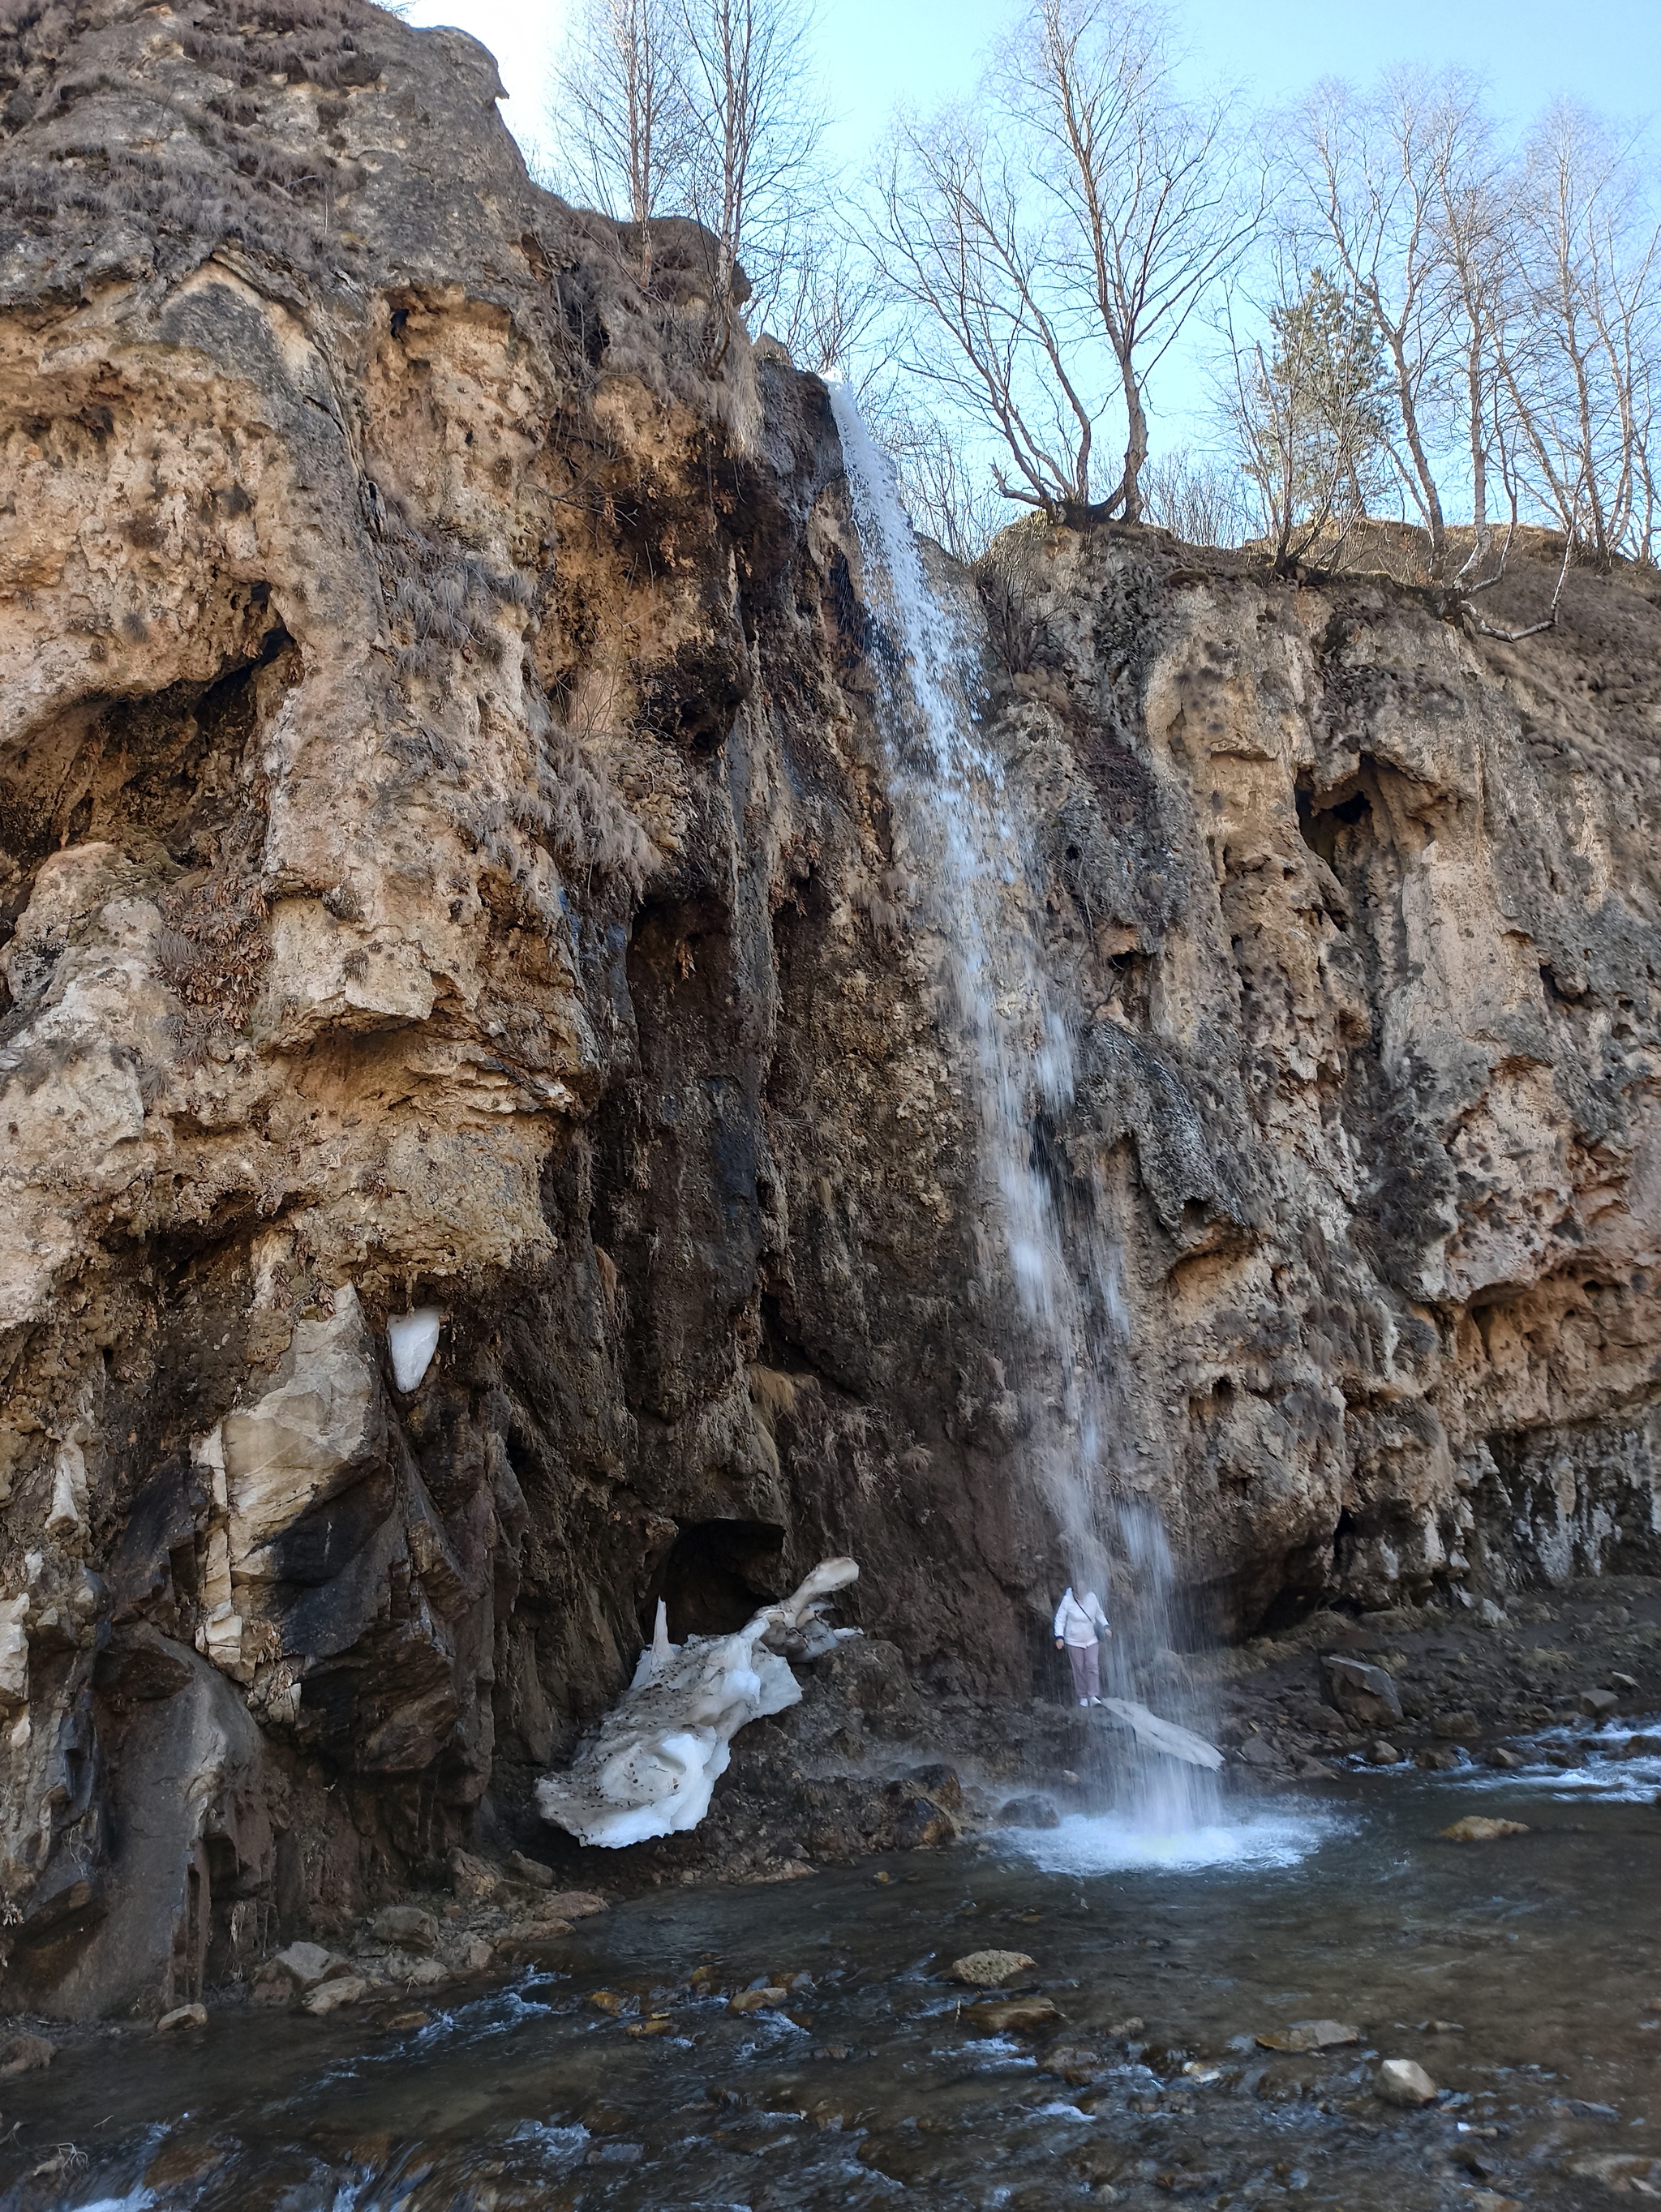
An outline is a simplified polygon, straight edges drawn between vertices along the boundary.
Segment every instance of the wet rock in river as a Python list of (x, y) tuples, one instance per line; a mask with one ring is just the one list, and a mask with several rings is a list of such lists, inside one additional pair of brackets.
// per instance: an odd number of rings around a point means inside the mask
[(1014, 1826), (1046, 1830), (1060, 1826), (1060, 1814), (1051, 1800), (1043, 1795), (1034, 1794), (1007, 1799), (1000, 1808), (996, 1816), (996, 1824), (1001, 1826)]
[(1592, 1718), (1601, 1720), (1611, 1717), (1617, 1710), (1621, 1702), (1620, 1694), (1612, 1689), (1594, 1688), (1580, 1692), (1579, 1702), (1581, 1711)]
[(169, 2033), (184, 2028), (205, 2027), (208, 2021), (206, 2008), (198, 2002), (175, 2008), (165, 2014), (156, 2022), (157, 2033)]
[(1472, 1815), (1464, 1817), (1439, 1832), (1443, 1838), (1458, 1843), (1486, 1842), (1530, 1833), (1528, 1825), (1499, 1819)]
[(1433, 2102), (1439, 2092), (1425, 2069), (1411, 2059), (1390, 2059), (1380, 2064), (1374, 2083), (1375, 2094), (1384, 2101), (1407, 2109), (1416, 2109)]
[(964, 1955), (952, 1962), (949, 1971), (955, 1979), (976, 1987), (989, 1988), (999, 1987), (1013, 1978), (1017, 1974), (1032, 1968), (1036, 1961), (1022, 1952), (998, 1949), (987, 1949)]
[(1527, 1764), (1522, 1756), (1505, 1747), (1498, 1747), (1488, 1753), (1488, 1764), (1491, 1766), (1504, 1771), (1519, 1771)]
[(1393, 1679), (1384, 1668), (1352, 1658), (1329, 1654), (1322, 1662), (1325, 1691), (1333, 1706), (1365, 1725), (1378, 1726), (1402, 1720), (1402, 1706)]
[(1402, 1754), (1396, 1747), (1384, 1739), (1377, 1739), (1367, 1745), (1363, 1754), (1367, 1763), (1375, 1766), (1392, 1766), (1401, 1762)]
[(756, 2011), (776, 2009), (786, 2002), (789, 1992), (782, 1985), (770, 1985), (739, 1992), (729, 2000), (728, 2011), (742, 2014)]
[(302, 2002), (302, 2010), (317, 2016), (323, 2016), (360, 2002), (374, 1986), (366, 1978), (350, 1976), (321, 1982), (307, 1994)]
[(1360, 2027), (1325, 2019), (1295, 2021), (1287, 2030), (1255, 2038), (1260, 2047), (1286, 2052), (1305, 2052), (1356, 2045), (1361, 2040)]
[(982, 2036), (1031, 2035), (1060, 2023), (1062, 2016), (1053, 2001), (1045, 1996), (988, 2001), (964, 2007), (961, 2017), (972, 2033)]

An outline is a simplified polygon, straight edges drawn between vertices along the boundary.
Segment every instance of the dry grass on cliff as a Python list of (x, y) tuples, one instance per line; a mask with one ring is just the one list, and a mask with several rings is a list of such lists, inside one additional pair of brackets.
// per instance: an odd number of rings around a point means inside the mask
[(181, 267), (226, 239), (315, 275), (332, 270), (353, 252), (338, 218), (339, 205), (363, 179), (358, 166), (310, 135), (303, 144), (286, 143), (283, 118), (272, 110), (275, 79), (333, 92), (376, 78), (375, 28), (386, 20), (364, 0), (271, 0), (243, 8), (198, 6), (176, 22), (177, 60), (132, 76), (107, 34), (139, 9), (106, 0), (15, 0), (0, 16), (0, 198), (9, 230), (76, 262), (98, 241), (127, 261), (145, 243), (157, 268)]

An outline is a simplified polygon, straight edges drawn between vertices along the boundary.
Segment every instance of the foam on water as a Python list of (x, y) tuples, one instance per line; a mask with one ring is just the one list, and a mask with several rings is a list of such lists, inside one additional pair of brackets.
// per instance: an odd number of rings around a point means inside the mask
[(1267, 1808), (1249, 1812), (1227, 1823), (1220, 1820), (1165, 1827), (1116, 1814), (1068, 1815), (1056, 1828), (1007, 1831), (1007, 1841), (1044, 1873), (1086, 1875), (1135, 1871), (1184, 1872), (1294, 1867), (1354, 1825), (1339, 1814)]
[[(1521, 1769), (1499, 1770), (1474, 1766), (1457, 1778), (1482, 1789), (1522, 1789), (1567, 1798), (1593, 1798), (1607, 1802), (1651, 1803), (1661, 1790), (1661, 1755), (1648, 1753), (1628, 1756), (1624, 1748), (1634, 1735), (1654, 1736), (1658, 1724), (1652, 1722), (1636, 1726), (1607, 1727), (1591, 1734), (1567, 1728), (1548, 1730), (1512, 1747), (1528, 1761)], [(1585, 1754), (1589, 1763), (1580, 1766), (1558, 1767), (1544, 1755), (1548, 1750), (1573, 1748)]]

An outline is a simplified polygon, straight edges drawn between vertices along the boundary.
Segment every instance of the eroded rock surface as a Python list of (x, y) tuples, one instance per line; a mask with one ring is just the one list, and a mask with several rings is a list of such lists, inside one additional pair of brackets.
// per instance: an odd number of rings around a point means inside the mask
[[(0, 36), (0, 1882), (11, 2003), (161, 2014), (435, 1875), (459, 1841), (543, 1854), (530, 1785), (618, 1696), (663, 1597), (672, 1634), (729, 1632), (830, 1553), (857, 1557), (868, 1650), (814, 1693), (814, 1771), (770, 1745), (806, 1853), (949, 1836), (946, 1784), (881, 1778), (954, 1698), (1025, 1699), (1044, 1681), (1046, 1611), (1067, 1575), (1029, 1481), (976, 1170), (970, 1084), (885, 798), (873, 641), (825, 392), (710, 308), (697, 234), (670, 226), (642, 285), (639, 239), (528, 184), (481, 48), (344, 0), (273, 8), (30, 2)], [(1235, 1629), (1314, 1601), (1479, 1597), (1577, 1570), (1657, 1565), (1656, 818), (1661, 723), (1653, 580), (1572, 577), (1563, 629), (1514, 648), (1469, 640), (1411, 592), (1363, 580), (1294, 589), (1135, 532), (1035, 539), (991, 602), (987, 728), (1036, 836), (1049, 961), (1077, 1027), (1081, 1082), (1068, 1123), (1038, 1133), (1068, 1204), (1104, 1216), (1126, 1274), (1123, 1485), (1160, 1502), (1187, 1581)], [(387, 1325), (431, 1310), (439, 1345), (409, 1389), (396, 1387)]]

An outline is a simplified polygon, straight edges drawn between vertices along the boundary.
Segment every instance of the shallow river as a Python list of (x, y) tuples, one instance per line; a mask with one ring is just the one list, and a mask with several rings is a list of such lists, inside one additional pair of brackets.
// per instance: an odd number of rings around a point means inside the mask
[[(137, 2029), (62, 2055), (47, 2072), (1, 2082), (0, 2205), (233, 2208), (251, 2212), (439, 2212), (439, 2208), (651, 2208), (651, 2212), (1068, 2204), (1424, 2208), (1591, 2205), (1660, 2195), (1661, 2009), (1661, 1761), (1645, 1759), (1507, 1774), (1359, 1773), (1255, 1808), (1234, 1830), (1189, 1846), (1196, 1864), (1144, 1864), (1120, 1831), (1090, 1821), (765, 1887), (657, 1891), (577, 1928), (565, 1973), (536, 1974), (404, 2031), (254, 2013), (163, 2039)], [(970, 2033), (946, 1964), (987, 1947), (1025, 1951), (1088, 2063), (1043, 2073), (1030, 2042)], [(1380, 2057), (1417, 2059), (1444, 2094), (1425, 2111), (1393, 2112), (1369, 2094)], [(1305, 2056), (1262, 2049), (1254, 2039), (1319, 2017), (1360, 2027), (1360, 2044)], [(1528, 1836), (1461, 1847), (1436, 1832), (1469, 1812), (1526, 1821)], [(734, 2014), (720, 1990), (794, 1980), (786, 2010)]]

